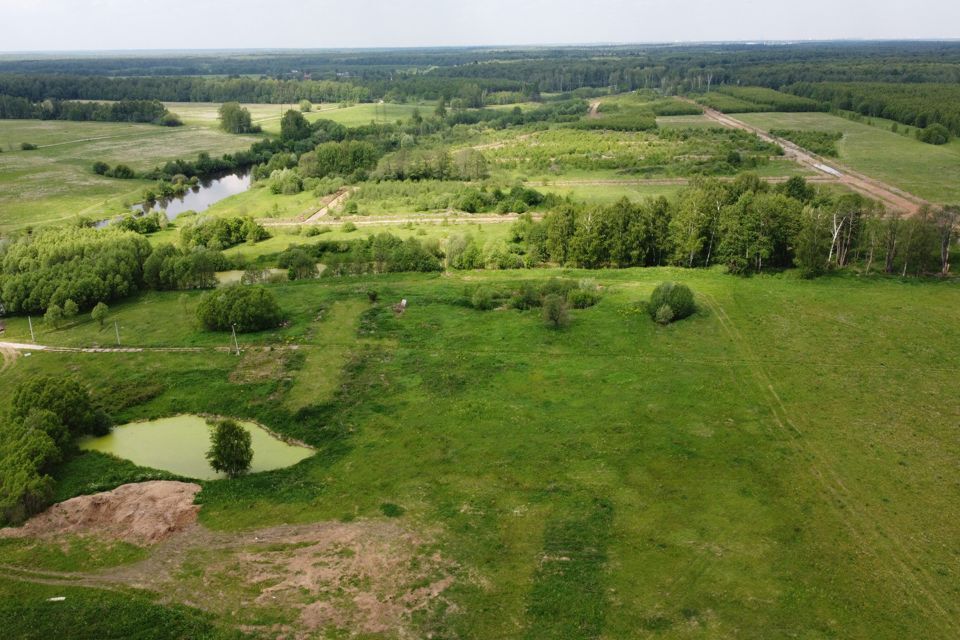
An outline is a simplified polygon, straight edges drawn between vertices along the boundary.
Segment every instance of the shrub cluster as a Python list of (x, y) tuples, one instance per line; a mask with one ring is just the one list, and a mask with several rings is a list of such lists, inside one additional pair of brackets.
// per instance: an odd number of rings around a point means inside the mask
[(654, 290), (648, 304), (648, 310), (652, 318), (660, 324), (664, 324), (683, 319), (694, 313), (695, 305), (692, 291), (685, 284), (670, 282), (665, 282), (658, 285)]
[(180, 229), (180, 241), (182, 246), (186, 248), (201, 247), (212, 249), (224, 249), (245, 242), (252, 244), (270, 237), (266, 229), (250, 216), (225, 218), (217, 217), (202, 218), (185, 224)]
[(197, 308), (197, 317), (203, 327), (209, 330), (228, 331), (234, 326), (238, 333), (251, 332), (278, 327), (282, 319), (281, 311), (273, 293), (261, 286), (232, 285), (206, 293), (201, 300)]

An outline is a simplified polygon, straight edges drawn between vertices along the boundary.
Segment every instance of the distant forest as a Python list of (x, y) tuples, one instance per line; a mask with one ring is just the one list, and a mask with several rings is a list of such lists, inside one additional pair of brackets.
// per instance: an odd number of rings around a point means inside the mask
[(805, 82), (835, 82), (960, 83), (960, 42), (837, 42), (784, 45), (750, 45), (744, 44), (529, 48), (454, 48), (338, 51), (240, 52), (67, 58), (51, 55), (0, 58), (0, 94), (38, 101), (49, 99), (72, 100), (123, 100), (292, 102), (303, 99), (320, 102), (454, 98), (463, 93), (512, 93), (536, 100), (542, 93), (563, 94), (593, 90), (619, 92), (645, 88), (676, 92), (701, 91), (713, 86), (736, 85), (778, 88)]

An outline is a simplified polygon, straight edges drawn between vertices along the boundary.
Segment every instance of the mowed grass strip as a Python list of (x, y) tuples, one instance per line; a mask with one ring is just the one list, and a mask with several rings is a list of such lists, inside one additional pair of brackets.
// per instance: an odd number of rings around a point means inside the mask
[(296, 372), (291, 389), (287, 395), (287, 403), (290, 408), (296, 410), (309, 405), (322, 404), (331, 400), (338, 385), (341, 371), (354, 345), (360, 314), (369, 307), (369, 303), (358, 300), (337, 301), (317, 319), (310, 338), (310, 346), (304, 350), (304, 360), (300, 369)]
[(527, 640), (585, 640), (601, 637), (607, 605), (607, 590), (604, 576), (611, 525), (614, 514), (612, 505), (604, 500), (594, 499), (582, 505), (575, 505), (573, 511), (555, 517), (547, 523), (544, 538), (544, 547), (539, 567), (534, 577), (527, 613), (527, 630), (524, 636)]

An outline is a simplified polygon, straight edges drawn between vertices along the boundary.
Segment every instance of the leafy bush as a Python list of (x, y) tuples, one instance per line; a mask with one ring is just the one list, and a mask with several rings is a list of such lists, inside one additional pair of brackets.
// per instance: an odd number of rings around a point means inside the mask
[(942, 145), (946, 144), (950, 141), (951, 137), (950, 131), (944, 126), (938, 123), (930, 125), (923, 129), (917, 131), (916, 135), (918, 140), (925, 143), (935, 145)]
[(495, 292), (489, 286), (481, 286), (475, 289), (471, 297), (471, 306), (476, 309), (481, 310), (489, 310), (495, 308)]
[(658, 285), (653, 292), (649, 301), (648, 308), (652, 318), (658, 321), (662, 306), (667, 306), (672, 314), (671, 321), (679, 320), (687, 317), (695, 311), (693, 292), (685, 284), (670, 282), (665, 282)]
[(205, 294), (197, 307), (197, 317), (203, 327), (209, 330), (229, 331), (233, 327), (240, 333), (257, 331), (277, 327), (281, 321), (281, 312), (274, 296), (270, 291), (260, 286), (231, 285)]
[(565, 299), (559, 295), (555, 294), (550, 294), (544, 297), (543, 304), (543, 318), (545, 323), (549, 326), (556, 329), (561, 328), (569, 324), (569, 312), (567, 303)]
[(245, 242), (253, 244), (271, 237), (266, 229), (250, 216), (226, 218), (202, 218), (193, 222), (187, 222), (181, 227), (180, 236), (180, 242), (185, 248), (198, 247), (205, 247), (211, 249), (224, 249)]
[(136, 178), (136, 174), (134, 170), (125, 164), (119, 164), (105, 172), (105, 176), (121, 179), (132, 179)]
[(38, 149), (38, 146), (34, 144), (26, 142), (22, 142), (24, 143), (21, 143), (21, 150), (26, 151), (34, 150)]
[(51, 411), (67, 429), (72, 437), (88, 434), (93, 435), (102, 435), (109, 431), (111, 424), (109, 416), (95, 404), (88, 390), (74, 378), (50, 376), (39, 376), (30, 378), (18, 385), (14, 392), (11, 410), (11, 416), (16, 419), (26, 419), (30, 413), (37, 411)]
[(591, 307), (598, 303), (601, 296), (594, 290), (579, 288), (569, 291), (566, 298), (568, 303), (575, 309), (583, 309)]
[(60, 452), (52, 438), (41, 430), (28, 427), (21, 421), (4, 421), (0, 426), (0, 524), (17, 524), (47, 506), (53, 494), (54, 482), (48, 471), (60, 458)]
[(671, 323), (674, 318), (674, 313), (671, 307), (667, 304), (662, 304), (656, 311), (654, 318), (657, 323), (664, 325)]
[(541, 292), (544, 296), (549, 295), (557, 295), (564, 298), (569, 292), (578, 287), (578, 284), (572, 280), (553, 277), (541, 286)]
[(268, 184), (270, 190), (273, 194), (294, 195), (304, 190), (303, 181), (298, 171), (291, 169), (280, 169), (272, 172), (269, 177)]
[(134, 232), (143, 235), (154, 233), (159, 231), (165, 226), (167, 221), (164, 215), (159, 212), (154, 212), (149, 214), (141, 215), (128, 214), (115, 223), (115, 227), (125, 230)]
[(516, 309), (525, 310), (541, 306), (542, 300), (540, 293), (534, 286), (524, 283), (520, 287), (513, 295), (510, 302), (511, 306)]
[(838, 152), (836, 143), (843, 138), (843, 134), (839, 132), (825, 131), (810, 131), (794, 130), (772, 129), (771, 134), (788, 140), (814, 153), (828, 157), (838, 157)]

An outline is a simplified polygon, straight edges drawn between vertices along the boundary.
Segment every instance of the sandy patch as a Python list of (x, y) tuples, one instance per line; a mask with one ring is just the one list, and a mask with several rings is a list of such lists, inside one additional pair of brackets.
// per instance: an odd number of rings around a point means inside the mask
[(23, 527), (0, 530), (0, 538), (21, 537), (53, 538), (68, 534), (95, 534), (99, 537), (120, 540), (140, 546), (154, 545), (177, 532), (187, 528), (196, 522), (199, 506), (194, 504), (194, 498), (201, 488), (198, 484), (169, 481), (153, 481), (123, 485), (111, 491), (85, 496), (80, 496), (55, 505), (31, 519)]

